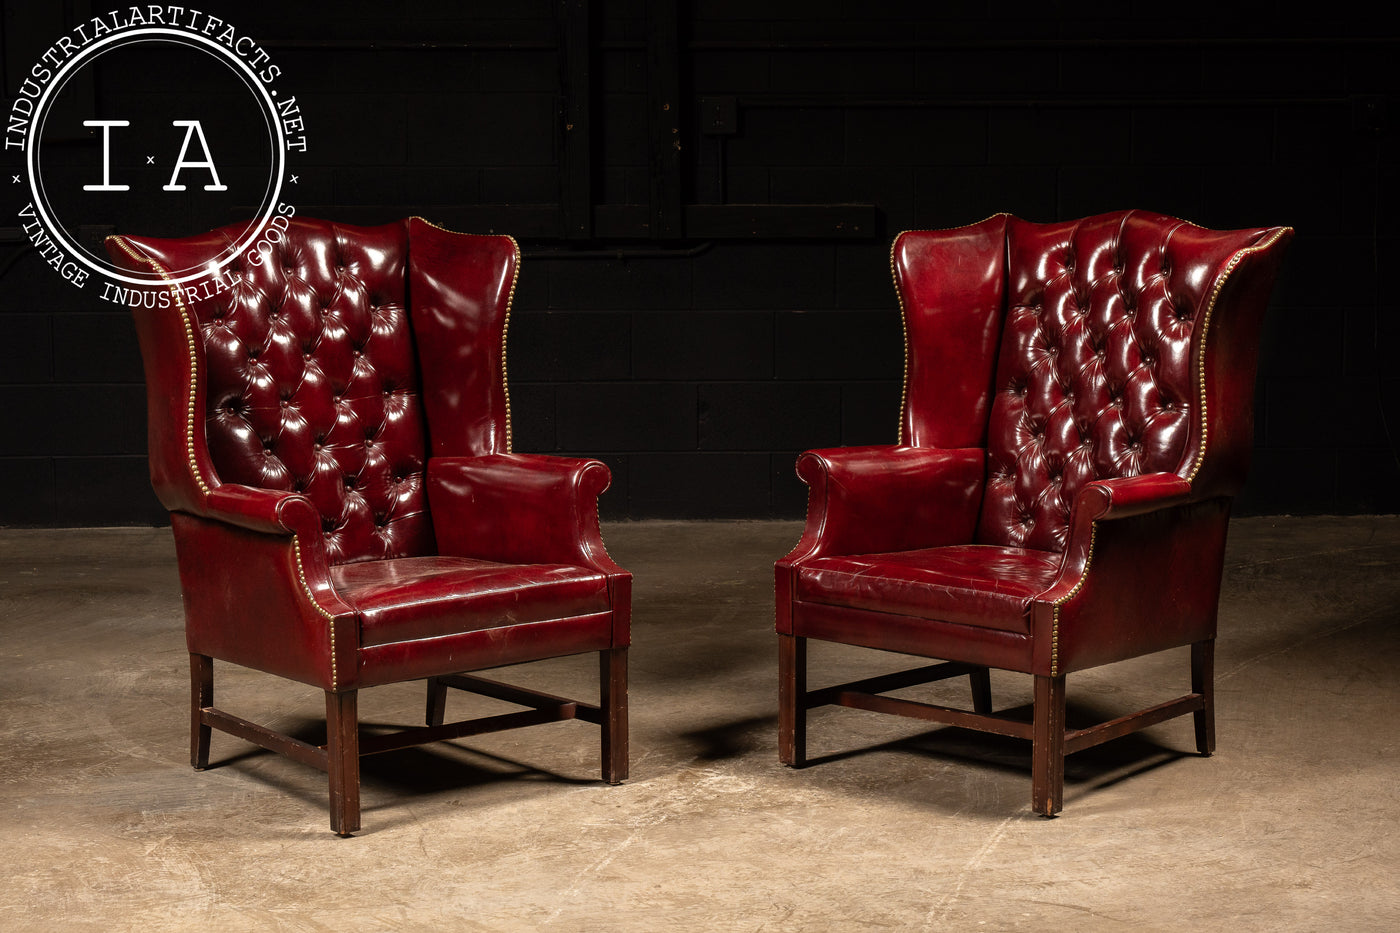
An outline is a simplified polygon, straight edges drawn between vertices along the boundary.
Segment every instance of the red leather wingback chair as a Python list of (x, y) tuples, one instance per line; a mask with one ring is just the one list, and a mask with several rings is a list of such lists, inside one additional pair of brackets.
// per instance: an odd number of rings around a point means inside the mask
[[(233, 227), (183, 239), (109, 237), (107, 250), (126, 270), (162, 281), (133, 306), (147, 377), (152, 485), (172, 514), (192, 670), (192, 764), (206, 767), (212, 727), (329, 771), (331, 828), (343, 836), (359, 829), (359, 755), (570, 717), (602, 726), (602, 777), (613, 784), (627, 777), (626, 656), (630, 630), (630, 575), (610, 559), (600, 537), (596, 499), (611, 481), (600, 462), (511, 453), (504, 339), (520, 254), (510, 237), (459, 235), (415, 218), (372, 228), (297, 218), (259, 263), (240, 257), (220, 271), (215, 263), (238, 234)], [(325, 690), (328, 744), (318, 747), (245, 721), (213, 707), (212, 658), (275, 674)], [(596, 705), (538, 693), (461, 672), (594, 651), (600, 652), (601, 701)], [(427, 725), (388, 735), (359, 735), (356, 692), (363, 687), (428, 679)], [(443, 725), (447, 687), (466, 689), (528, 707), (520, 712)], [(175, 272), (210, 269), (207, 282), (180, 287)]]
[[(1002, 215), (957, 230), (905, 232), (893, 243), (892, 264), (907, 337), (899, 445), (810, 451), (798, 458), (798, 475), (811, 487), (806, 529), (796, 548), (776, 565), (777, 628), (780, 645), (780, 758), (791, 766), (806, 764), (806, 710), (832, 704), (897, 714), (1032, 740), (1033, 811), (1050, 817), (1062, 808), (1063, 756), (1178, 715), (1193, 713), (1198, 752), (1213, 752), (1213, 650), (1228, 514), (1250, 458), (1257, 335), (1289, 228), (1213, 231), (1153, 213), (1134, 211), (1041, 225)], [(1187, 644), (1193, 647), (1191, 693), (1099, 726), (1066, 731), (1065, 677), (1073, 672)], [(806, 685), (807, 638), (943, 659), (943, 663), (810, 692)], [(991, 712), (989, 667), (1034, 675), (1032, 722)], [(894, 689), (963, 674), (971, 676), (973, 711), (883, 695)]]

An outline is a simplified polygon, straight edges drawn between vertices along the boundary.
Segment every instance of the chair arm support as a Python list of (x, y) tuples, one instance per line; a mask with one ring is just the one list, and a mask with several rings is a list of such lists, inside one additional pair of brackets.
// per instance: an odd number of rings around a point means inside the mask
[(1189, 482), (1173, 474), (1152, 474), (1092, 482), (1080, 490), (1059, 578), (1030, 608), (1035, 635), (1037, 672), (1061, 674), (1213, 637), (1229, 509), (1228, 499), (1196, 500)]
[(807, 451), (798, 458), (797, 475), (810, 487), (805, 531), (795, 548), (775, 565), (776, 629), (781, 633), (791, 632), (792, 593), (798, 565), (805, 560), (825, 556), (914, 549), (971, 541), (975, 530), (983, 487), (985, 452), (981, 449), (942, 449), (899, 446), (868, 446)]
[(591, 568), (611, 575), (628, 573), (609, 557), (602, 540), (597, 509), (597, 497), (610, 486), (611, 472), (600, 461), (528, 454), (495, 454), (477, 457), (439, 457), (428, 460), (427, 491), (440, 553), (512, 563), (557, 563)]
[(319, 612), (337, 616), (353, 612), (336, 594), (330, 580), (319, 513), (305, 495), (293, 492), (265, 489), (232, 483), (222, 483), (203, 497), (203, 509), (186, 511), (212, 522), (266, 535), (291, 536), (286, 545), (294, 550), (292, 556), (299, 565), (298, 576), (305, 585), (298, 598), (312, 597)]
[[(298, 495), (254, 490), (226, 484), (208, 495), (203, 512), (179, 511), (172, 513), (186, 614), (186, 632), (189, 651), (277, 674), (327, 690), (352, 688), (357, 677), (358, 615), (333, 589), (317, 515), (307, 499)], [(241, 620), (237, 626), (222, 624), (231, 619)]]
[(794, 562), (813, 557), (914, 549), (971, 541), (975, 529), (983, 486), (985, 453), (981, 448), (943, 449), (900, 446), (868, 446), (807, 451), (797, 459), (797, 475), (810, 487), (806, 527), (800, 542), (783, 561)]
[(1096, 522), (1121, 520), (1179, 506), (1190, 500), (1191, 484), (1175, 474), (1155, 473), (1098, 480), (1086, 484), (1077, 494), (1060, 574), (1055, 584), (1043, 597), (1048, 603), (1062, 599), (1078, 585), (1091, 561), (1097, 538)]

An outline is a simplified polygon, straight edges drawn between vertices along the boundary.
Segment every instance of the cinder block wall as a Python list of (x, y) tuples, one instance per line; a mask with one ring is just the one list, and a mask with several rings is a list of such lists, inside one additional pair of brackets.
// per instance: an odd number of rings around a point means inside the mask
[[(846, 3), (835, 0), (708, 0), (704, 3), (519, 0), (506, 13), (462, 3), (338, 4), (332, 18), (317, 4), (204, 3), (268, 47), (305, 112), (310, 149), (291, 199), (304, 211), (366, 224), (409, 214), (516, 233), (526, 254), (511, 329), (509, 364), (517, 449), (598, 456), (615, 471), (603, 510), (609, 517), (800, 517), (806, 494), (791, 472), (795, 453), (809, 447), (893, 441), (899, 404), (902, 340), (888, 266), (888, 242), (900, 229), (968, 224), (1000, 210), (1046, 221), (1136, 205), (1213, 226), (1294, 225), (1298, 231), (1268, 322), (1261, 366), (1254, 469), (1239, 512), (1394, 512), (1400, 505), (1400, 475), (1392, 433), (1400, 434), (1400, 383), (1381, 355), (1400, 338), (1400, 322), (1380, 285), (1395, 236), (1382, 221), (1395, 207), (1394, 34), (1349, 22), (1234, 15), (1215, 7), (1164, 19), (1159, 10), (1125, 5)], [(79, 525), (165, 522), (146, 482), (141, 364), (126, 314), (66, 285), (20, 243), (0, 243), (0, 525)], [(777, 213), (766, 227), (659, 228), (654, 212), (669, 177), (682, 204), (843, 205), (870, 223), (855, 232)], [(5, 90), (82, 3), (5, 10)], [(141, 108), (144, 82), (112, 75), (96, 83), (99, 114)], [(677, 155), (657, 154), (656, 94), (669, 90), (678, 104)], [(592, 237), (571, 237), (558, 220), (582, 183), (594, 212)], [(587, 160), (563, 127), (567, 107), (588, 104)], [(700, 102), (732, 104), (731, 122), (715, 131)], [(180, 205), (152, 203), (151, 225), (180, 224)], [(587, 87), (563, 57), (587, 50)]]

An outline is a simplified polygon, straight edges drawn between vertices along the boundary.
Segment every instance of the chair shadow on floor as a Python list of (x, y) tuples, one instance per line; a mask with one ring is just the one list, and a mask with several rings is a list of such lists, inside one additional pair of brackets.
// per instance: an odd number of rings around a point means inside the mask
[[(597, 777), (574, 777), (457, 742), (441, 742), (365, 756), (361, 759), (361, 778), (366, 788), (387, 791), (385, 805), (365, 803), (364, 810), (379, 810), (449, 792), (468, 794), (474, 789), (505, 782), (528, 782), (575, 786), (603, 784)], [(286, 769), (240, 768), (241, 774), (316, 807), (325, 805), (325, 790), (315, 770), (288, 761)], [(280, 755), (257, 746), (247, 745), (226, 756), (212, 755), (207, 771), (260, 761), (285, 762)], [(288, 736), (318, 746), (326, 742), (326, 722), (306, 718), (282, 723)], [(401, 730), (402, 724), (361, 721), (362, 734), (371, 735)], [(298, 773), (308, 778), (304, 781), (297, 778)], [(393, 826), (392, 819), (381, 828)]]
[[(882, 752), (905, 753), (944, 763), (952, 762), (972, 768), (1025, 776), (1031, 769), (1031, 745), (1027, 741), (951, 726), (940, 726), (914, 735), (812, 755), (802, 771)], [(1066, 757), (1065, 781), (1082, 795), (1102, 790), (1182, 759), (1200, 757), (1191, 745), (1192, 736), (1184, 729), (1180, 748), (1154, 740), (1152, 732), (1136, 732)], [(1112, 718), (1116, 714), (1091, 705), (1071, 702), (1066, 707), (1069, 728), (1083, 728)], [(851, 736), (849, 723), (843, 731), (833, 729), (843, 712), (834, 712), (831, 717), (815, 721), (811, 745), (821, 748), (823, 727), (831, 729), (832, 745)], [(1005, 715), (1029, 723), (1033, 708), (1028, 704), (1000, 711)]]
[(682, 733), (680, 737), (695, 745), (695, 759), (710, 762), (730, 760), (755, 755), (774, 753), (773, 737), (777, 727), (777, 715), (767, 715), (735, 720)]

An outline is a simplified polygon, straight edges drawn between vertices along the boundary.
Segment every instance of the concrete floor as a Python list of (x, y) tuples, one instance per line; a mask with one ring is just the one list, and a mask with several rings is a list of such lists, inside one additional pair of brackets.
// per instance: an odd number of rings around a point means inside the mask
[[(799, 772), (778, 765), (771, 564), (797, 540), (798, 524), (645, 522), (605, 526), (613, 557), (636, 573), (632, 684), (632, 780), (617, 788), (596, 782), (596, 728), (574, 721), (364, 760), (364, 832), (344, 841), (328, 833), (324, 775), (215, 733), (212, 770), (196, 774), (187, 764), (187, 670), (169, 530), (0, 531), (0, 929), (10, 931), (710, 930), (1391, 930), (1400, 928), (1400, 731), (1394, 722), (1400, 687), (1400, 518), (1237, 519), (1232, 531), (1217, 657), (1219, 753), (1195, 757), (1189, 717), (1069, 758), (1064, 815), (1047, 821), (1030, 814), (1029, 746), (845, 709), (813, 714), (810, 751), (825, 760)], [(1184, 650), (1070, 677), (1071, 710), (1104, 717), (1187, 690)], [(312, 728), (324, 709), (319, 692), (216, 664), (219, 706), (286, 729)], [(515, 678), (556, 692), (593, 690), (595, 663), (586, 657), (519, 667)], [(895, 656), (813, 646), (814, 683), (899, 666)], [(417, 722), (422, 688), (408, 684), (361, 694), (366, 720)], [(998, 706), (1029, 701), (1026, 679), (993, 674)], [(933, 691), (962, 702), (963, 681)]]

